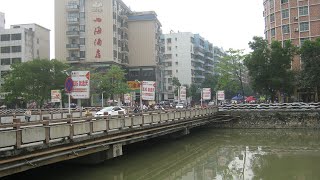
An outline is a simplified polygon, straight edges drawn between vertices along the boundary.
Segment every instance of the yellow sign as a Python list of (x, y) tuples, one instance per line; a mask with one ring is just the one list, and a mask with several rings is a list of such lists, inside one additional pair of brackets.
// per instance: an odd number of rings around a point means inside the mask
[(129, 89), (134, 90), (139, 90), (140, 89), (140, 85), (139, 82), (135, 81), (128, 81), (127, 83), (129, 87)]

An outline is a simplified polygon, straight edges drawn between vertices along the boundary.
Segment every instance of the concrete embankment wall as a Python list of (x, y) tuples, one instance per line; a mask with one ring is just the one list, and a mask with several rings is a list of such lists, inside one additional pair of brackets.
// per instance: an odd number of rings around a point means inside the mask
[(294, 129), (295, 128), (301, 128), (320, 129), (320, 111), (228, 111), (222, 113), (225, 114), (230, 115), (234, 117), (238, 117), (237, 120), (233, 121), (229, 123), (221, 124), (214, 124), (211, 126), (222, 128), (270, 128), (275, 129), (290, 128)]

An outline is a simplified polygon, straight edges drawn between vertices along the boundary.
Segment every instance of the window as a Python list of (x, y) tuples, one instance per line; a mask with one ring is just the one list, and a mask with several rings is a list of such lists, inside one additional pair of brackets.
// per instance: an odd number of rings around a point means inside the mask
[(80, 58), (85, 58), (85, 51), (80, 51)]
[(175, 38), (175, 42), (176, 41), (179, 39)]
[(21, 63), (22, 62), (21, 58), (12, 58), (12, 64)]
[(300, 32), (309, 31), (309, 22), (301, 22), (300, 25)]
[(1, 65), (10, 65), (10, 58), (4, 58), (6, 59), (1, 59)]
[(275, 35), (275, 28), (271, 29), (271, 36), (274, 37)]
[(11, 36), (11, 40), (21, 40), (21, 33), (17, 34), (12, 34)]
[(176, 54), (176, 57), (178, 57), (178, 54)]
[(285, 34), (289, 34), (290, 32), (290, 30), (289, 25), (283, 25), (282, 28), (282, 33)]
[(175, 62), (176, 65), (178, 65), (178, 62)]
[(270, 8), (274, 8), (274, 0), (269, 0), (270, 6)]
[(172, 78), (168, 78), (168, 84), (172, 84)]
[(176, 70), (176, 73), (178, 73), (178, 70)]
[(306, 16), (310, 13), (309, 12), (308, 6), (302, 6), (304, 7), (299, 7), (299, 16)]
[(10, 46), (5, 46), (7, 47), (1, 47), (1, 53), (10, 53)]
[(80, 41), (80, 45), (85, 45), (85, 38), (80, 38), (79, 41)]
[(118, 53), (115, 49), (113, 52), (113, 56), (114, 58), (118, 58)]
[(12, 46), (12, 53), (14, 53), (21, 52), (21, 46)]
[(171, 51), (171, 47), (168, 46), (167, 49), (169, 51)]
[(172, 86), (168, 86), (168, 90), (171, 91), (172, 91), (173, 87), (172, 89)]
[(39, 38), (37, 38), (37, 44), (39, 44)]
[(4, 34), (2, 35), (1, 36), (1, 41), (10, 41), (10, 34)]
[(178, 49), (178, 46), (175, 46), (176, 49)]
[(289, 9), (285, 9), (283, 10), (282, 11), (282, 17), (283, 19), (288, 18), (289, 18)]
[(85, 25), (80, 25), (80, 32), (85, 32)]
[(270, 22), (274, 22), (275, 20), (275, 16), (276, 15), (272, 14), (270, 16)]
[(288, 3), (288, 0), (281, 0), (281, 4)]
[(168, 44), (171, 43), (171, 38), (168, 38), (167, 41)]

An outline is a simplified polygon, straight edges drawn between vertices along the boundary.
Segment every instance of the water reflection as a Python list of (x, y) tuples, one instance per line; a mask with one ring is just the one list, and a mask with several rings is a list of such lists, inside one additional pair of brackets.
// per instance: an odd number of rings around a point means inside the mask
[(319, 142), (320, 132), (316, 131), (296, 130), (231, 130), (201, 129), (184, 138), (175, 140), (155, 142), (136, 147), (124, 156), (96, 166), (78, 166), (62, 165), (50, 166), (18, 175), (24, 178), (39, 176), (39, 177), (49, 177), (45, 179), (69, 179), (85, 180), (89, 179), (100, 180), (172, 180), (180, 179), (183, 180), (244, 179), (320, 179), (320, 173), (319, 169), (320, 165), (320, 140)]

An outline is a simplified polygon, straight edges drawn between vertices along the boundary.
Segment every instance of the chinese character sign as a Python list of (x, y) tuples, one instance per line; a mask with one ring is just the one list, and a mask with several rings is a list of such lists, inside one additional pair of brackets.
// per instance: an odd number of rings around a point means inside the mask
[(75, 99), (89, 99), (90, 97), (90, 72), (88, 71), (72, 71), (71, 76), (71, 77), (73, 81), (73, 90), (71, 94), (71, 96)]
[(225, 99), (225, 95), (224, 91), (218, 91), (217, 94), (217, 100), (222, 101), (226, 100)]
[(203, 92), (202, 97), (203, 100), (211, 100), (211, 88), (203, 88), (202, 91)]
[(136, 81), (129, 81), (127, 82), (129, 89), (134, 90), (139, 90), (140, 88), (140, 83)]
[(51, 102), (55, 103), (56, 102), (61, 102), (61, 94), (60, 90), (51, 90)]
[(142, 84), (142, 98), (143, 100), (154, 101), (155, 99), (155, 93), (156, 83), (153, 81), (143, 81)]
[(182, 101), (186, 101), (186, 87), (185, 86), (181, 86), (180, 89), (180, 100)]

